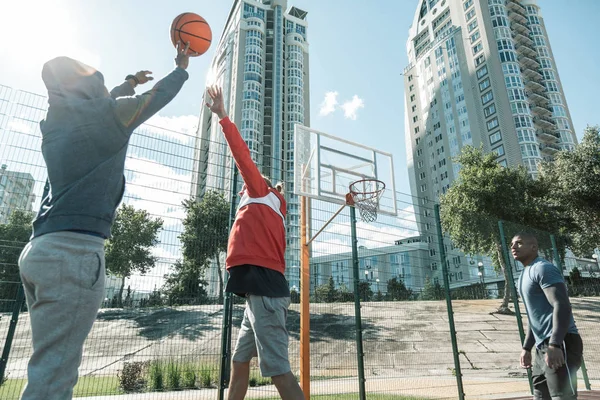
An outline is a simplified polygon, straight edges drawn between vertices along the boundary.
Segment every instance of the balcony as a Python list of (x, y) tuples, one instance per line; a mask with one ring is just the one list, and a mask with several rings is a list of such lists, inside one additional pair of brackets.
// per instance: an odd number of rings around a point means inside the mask
[(516, 33), (527, 34), (527, 36), (530, 32), (530, 30), (527, 26), (527, 25), (514, 20), (512, 21), (511, 22), (511, 29)]
[(512, 11), (512, 10), (508, 12), (508, 17), (512, 20), (510, 21), (518, 22), (522, 24), (526, 24), (527, 23), (527, 19), (524, 14), (514, 11)]
[(549, 100), (546, 96), (540, 93), (537, 93), (533, 91), (525, 91), (526, 96), (533, 101), (538, 104), (546, 104), (550, 101)]
[(518, 44), (523, 45), (533, 46), (534, 45), (534, 41), (527, 35), (525, 35), (519, 32), (513, 32), (512, 36), (513, 38)]
[(533, 118), (534, 125), (535, 124), (545, 129), (549, 129), (551, 130), (556, 129), (556, 125), (554, 121), (550, 118), (546, 116), (537, 116)]
[(551, 131), (550, 130), (538, 129), (536, 132), (536, 136), (542, 141), (546, 142), (547, 143), (554, 143), (558, 141), (559, 139), (559, 134)]
[(540, 94), (544, 94), (545, 90), (546, 90), (545, 86), (541, 84), (534, 80), (525, 80), (524, 82), (527, 89)]
[(559, 145), (558, 145), (554, 143), (549, 143), (545, 144), (541, 144), (539, 145), (540, 151), (544, 154), (549, 155), (553, 155), (559, 151), (561, 150)]
[(537, 57), (537, 52), (532, 48), (530, 46), (522, 45), (516, 45), (515, 48), (518, 54), (521, 55), (527, 56), (535, 59), (536, 55)]
[(522, 73), (529, 79), (537, 80), (541, 80), (543, 79), (543, 75), (536, 70), (535, 68), (531, 68), (527, 66), (523, 66), (521, 70)]
[(540, 67), (540, 65), (537, 61), (536, 59), (524, 54), (523, 54), (518, 57), (519, 58), (519, 62), (525, 67), (536, 69)]
[(532, 112), (540, 116), (548, 116), (552, 114), (552, 110), (548, 107), (540, 104), (532, 103), (531, 108)]
[(523, 14), (525, 14), (526, 10), (525, 9), (521, 4), (519, 0), (507, 0), (507, 4), (506, 5), (509, 10), (522, 13)]

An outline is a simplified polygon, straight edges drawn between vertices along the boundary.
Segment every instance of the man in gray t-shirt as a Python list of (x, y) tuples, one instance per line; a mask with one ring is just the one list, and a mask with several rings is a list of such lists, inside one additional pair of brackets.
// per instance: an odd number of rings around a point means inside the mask
[(520, 361), (523, 368), (533, 367), (531, 349), (535, 346), (535, 362), (533, 368), (534, 399), (545, 400), (577, 399), (577, 372), (581, 364), (583, 347), (574, 320), (563, 275), (558, 268), (538, 255), (538, 244), (536, 236), (529, 233), (518, 233), (512, 240), (511, 249), (514, 259), (521, 262), (525, 267), (518, 281), (518, 290), (526, 309), (529, 323), (529, 328), (524, 342)]

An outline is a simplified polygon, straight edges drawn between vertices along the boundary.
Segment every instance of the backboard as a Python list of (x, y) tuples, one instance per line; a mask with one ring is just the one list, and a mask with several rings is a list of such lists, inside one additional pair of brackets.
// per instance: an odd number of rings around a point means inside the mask
[(378, 179), (385, 183), (386, 188), (379, 201), (377, 213), (396, 216), (397, 212), (393, 159), (391, 154), (337, 137), (297, 124), (294, 133), (294, 193), (298, 195), (339, 204), (346, 204), (345, 198), (351, 183), (363, 179)]

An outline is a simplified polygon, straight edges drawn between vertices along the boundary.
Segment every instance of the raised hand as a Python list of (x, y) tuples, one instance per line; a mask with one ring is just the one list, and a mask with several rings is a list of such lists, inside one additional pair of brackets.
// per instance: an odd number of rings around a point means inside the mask
[(152, 74), (152, 72), (151, 71), (143, 70), (144, 71), (139, 71), (135, 74), (135, 78), (136, 78), (138, 83), (141, 84), (143, 84), (154, 79), (154, 77), (148, 75)]
[(189, 49), (190, 44), (191, 43), (187, 42), (184, 48), (183, 45), (179, 40), (177, 43), (177, 55), (175, 59), (175, 62), (177, 66), (185, 70), (189, 64), (189, 60), (190, 56), (196, 56), (199, 54), (194, 52), (190, 54)]
[(207, 88), (207, 92), (213, 104), (206, 102), (206, 106), (221, 119), (226, 118), (227, 114), (225, 110), (224, 102), (221, 88), (217, 86), (211, 86)]

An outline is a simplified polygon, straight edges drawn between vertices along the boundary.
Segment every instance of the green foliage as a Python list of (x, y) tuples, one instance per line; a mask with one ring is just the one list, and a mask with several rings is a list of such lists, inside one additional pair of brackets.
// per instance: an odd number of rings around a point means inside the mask
[(162, 362), (158, 360), (153, 360), (150, 364), (148, 372), (148, 381), (149, 389), (155, 391), (162, 391), (165, 386), (163, 368)]
[(152, 218), (146, 210), (136, 210), (133, 206), (123, 205), (117, 212), (111, 231), (112, 237), (105, 243), (106, 265), (109, 272), (121, 278), (121, 285), (117, 298), (118, 306), (122, 307), (123, 290), (126, 278), (130, 277), (136, 271), (143, 275), (155, 266), (156, 258), (151, 252), (152, 248), (158, 244), (158, 234), (164, 224), (161, 218)]
[(434, 285), (431, 281), (429, 277), (426, 277), (424, 286), (422, 291), (420, 295), (420, 300), (441, 300), (445, 298), (444, 290), (437, 281)]
[(457, 300), (489, 299), (490, 295), (485, 285), (481, 283), (476, 283), (471, 285), (452, 289), (451, 292), (451, 298)]
[(399, 300), (408, 300), (412, 298), (413, 294), (412, 290), (406, 288), (405, 283), (400, 279), (395, 277), (387, 281), (387, 299), (392, 301)]
[(571, 284), (576, 284), (580, 282), (582, 278), (581, 272), (580, 271), (578, 267), (573, 267), (569, 273), (569, 280)]
[(565, 208), (569, 216), (574, 222), (574, 227), (571, 234), (573, 241), (571, 248), (576, 255), (589, 257), (594, 249), (600, 247), (600, 185), (600, 126), (588, 126), (585, 130), (581, 143), (575, 147), (574, 151), (562, 151), (557, 154), (553, 163), (543, 163), (540, 173), (541, 177), (549, 186), (548, 200), (550, 204), (559, 205)]
[(174, 390), (179, 390), (181, 388), (182, 369), (178, 363), (171, 359), (167, 364), (166, 371), (167, 384), (167, 388)]
[(147, 362), (125, 362), (122, 370), (118, 373), (119, 385), (125, 393), (131, 393), (143, 391), (146, 385), (145, 373), (149, 363)]
[(315, 289), (315, 296), (318, 302), (322, 302), (331, 303), (336, 301), (338, 297), (338, 292), (335, 287), (334, 281), (332, 276), (330, 276), (327, 284), (319, 286)]
[(358, 284), (359, 288), (358, 289), (361, 301), (371, 301), (373, 297), (373, 290), (372, 290), (370, 282), (366, 281), (360, 281)]
[[(22, 210), (14, 210), (10, 215), (7, 224), (0, 224), (0, 300), (15, 300), (20, 282), (18, 263), (19, 256), (27, 243), (32, 233), (32, 226), (33, 214)], [(4, 312), (12, 310), (13, 304), (9, 301), (4, 301), (0, 307), (0, 312)]]
[[(514, 168), (504, 168), (497, 163), (495, 154), (483, 154), (482, 150), (466, 146), (455, 160), (461, 167), (457, 181), (450, 188), (440, 199), (442, 227), (449, 235), (454, 245), (467, 254), (484, 254), (490, 256), (496, 268), (506, 271), (502, 251), (498, 220), (514, 222), (504, 232), (508, 243), (512, 236), (524, 227), (533, 230), (551, 232), (556, 235), (560, 254), (563, 258), (568, 241), (565, 235), (573, 224), (562, 205), (548, 202), (549, 186), (545, 180), (534, 180), (522, 166)], [(538, 237), (541, 252), (550, 253), (551, 245), (548, 234)], [(507, 309), (510, 291), (506, 291), (500, 310)]]
[(182, 376), (183, 384), (183, 388), (191, 389), (196, 387), (197, 375), (196, 371), (193, 365), (191, 364), (186, 364), (183, 368), (183, 378)]
[(216, 374), (216, 369), (209, 367), (211, 366), (203, 365), (200, 370), (200, 374), (199, 383), (201, 388), (207, 388), (212, 387), (213, 383), (216, 383), (217, 379)]
[(207, 191), (200, 201), (195, 201), (191, 199), (183, 201), (183, 205), (186, 211), (186, 216), (183, 221), (184, 232), (179, 236), (182, 243), (183, 261), (179, 260), (175, 263), (173, 272), (166, 277), (165, 290), (169, 297), (171, 304), (198, 304), (206, 301), (206, 293), (204, 289), (206, 285), (204, 278), (206, 269), (211, 265), (213, 259), (219, 269), (219, 302), (223, 303), (223, 282), (219, 256), (227, 247), (229, 232), (229, 220), (230, 206), (221, 193), (214, 191)]

